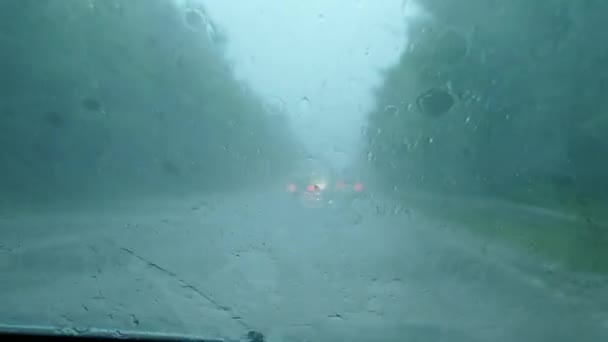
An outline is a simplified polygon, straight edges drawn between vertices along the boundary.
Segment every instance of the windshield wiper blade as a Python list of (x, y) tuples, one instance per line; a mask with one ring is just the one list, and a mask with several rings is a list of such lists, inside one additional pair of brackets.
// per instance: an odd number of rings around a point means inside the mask
[[(196, 342), (250, 342), (252, 334), (249, 332), (246, 339), (242, 340), (237, 340), (217, 338), (209, 338), (192, 335), (168, 333), (146, 332), (115, 329), (84, 328), (76, 327), (60, 327), (46, 326), (24, 325), (0, 325), (0, 340), (4, 340), (3, 337), (12, 338), (25, 337), (23, 338), (39, 337), (52, 340), (56, 338), (59, 340), (72, 339), (98, 341), (125, 340), (146, 341), (173, 341)], [(254, 342), (263, 341), (255, 339)]]

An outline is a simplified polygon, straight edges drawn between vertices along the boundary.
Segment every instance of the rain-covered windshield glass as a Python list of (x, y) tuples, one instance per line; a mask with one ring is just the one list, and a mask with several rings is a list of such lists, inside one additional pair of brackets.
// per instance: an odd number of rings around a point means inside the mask
[(251, 0), (0, 0), (0, 328), (41, 327), (186, 334), (239, 341), (389, 341), (608, 341), (608, 44), (605, 26), (608, 2), (587, 0), (324, 0), (294, 1)]

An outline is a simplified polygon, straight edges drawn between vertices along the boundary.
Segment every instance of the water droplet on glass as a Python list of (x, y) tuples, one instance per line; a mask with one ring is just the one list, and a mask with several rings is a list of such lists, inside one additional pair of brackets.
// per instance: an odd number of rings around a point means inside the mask
[(409, 14), (409, 1), (407, 0), (402, 0), (401, 5), (401, 10), (403, 15), (406, 16)]
[(264, 102), (264, 107), (267, 113), (272, 115), (274, 114), (278, 114), (285, 113), (285, 108), (286, 106), (284, 102), (281, 98), (274, 96), (269, 96)]
[(91, 98), (86, 98), (82, 100), (82, 106), (89, 111), (96, 112), (98, 112), (102, 110), (102, 106), (100, 102), (98, 100)]
[(468, 124), (469, 123), (471, 119), (470, 116), (467, 116), (465, 120), (465, 124)]
[(188, 25), (193, 29), (198, 29), (202, 28), (205, 22), (204, 15), (199, 11), (195, 9), (188, 9), (185, 14), (185, 20)]
[(384, 109), (385, 114), (392, 116), (398, 116), (399, 112), (398, 108), (396, 106), (392, 105), (386, 105)]
[(207, 22), (206, 27), (206, 31), (208, 39), (213, 42), (217, 42), (217, 35), (216, 30), (211, 22)]
[(308, 97), (302, 97), (300, 101), (299, 107), (299, 111), (301, 115), (307, 115), (310, 110), (311, 103)]
[(416, 100), (417, 106), (421, 113), (433, 117), (438, 117), (446, 113), (454, 106), (455, 102), (454, 98), (446, 91), (441, 89), (435, 88), (431, 88), (418, 96)]
[(413, 2), (409, 0), (402, 0), (401, 6), (401, 10), (402, 16), (409, 19), (420, 15), (423, 14), (418, 6)]

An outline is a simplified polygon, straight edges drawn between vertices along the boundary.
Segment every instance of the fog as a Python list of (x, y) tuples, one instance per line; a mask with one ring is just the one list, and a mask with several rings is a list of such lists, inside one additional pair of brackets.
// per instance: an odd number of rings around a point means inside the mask
[[(287, 1), (256, 0), (238, 2), (213, 0), (201, 1), (215, 22), (227, 33), (227, 55), (233, 66), (237, 77), (246, 82), (270, 105), (283, 109), (288, 116), (294, 133), (309, 155), (323, 159), (337, 169), (343, 169), (349, 165), (361, 147), (361, 132), (366, 123), (366, 115), (373, 106), (372, 89), (381, 83), (380, 71), (397, 62), (404, 45), (405, 16), (410, 9), (404, 9), (402, 0), (372, 1), (339, 0)], [(177, 6), (188, 6), (193, 4), (180, 0)]]
[(533, 341), (607, 341), (608, 332), (608, 138), (608, 46), (603, 29), (608, 2), (559, 0), (415, 0), (298, 0), (1, 0), (0, 13), (0, 331), (49, 330), (56, 334), (100, 333), (112, 337), (143, 333), (184, 333), (206, 341), (272, 342)]

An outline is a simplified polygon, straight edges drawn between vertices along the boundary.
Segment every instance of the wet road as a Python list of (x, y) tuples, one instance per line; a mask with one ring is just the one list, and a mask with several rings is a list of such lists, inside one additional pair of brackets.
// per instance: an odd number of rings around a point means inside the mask
[(448, 224), (420, 214), (409, 206), (369, 197), (340, 201), (322, 208), (306, 208), (278, 188), (232, 194), (149, 199), (75, 210), (60, 210), (50, 213), (5, 213), (0, 219), (1, 243), (0, 322), (10, 324), (35, 324), (186, 333), (213, 337), (238, 338), (251, 329), (264, 332), (269, 341), (596, 341), (608, 339), (608, 314), (600, 309), (606, 301), (598, 284), (582, 290), (563, 283), (554, 270), (549, 274), (534, 262), (503, 248), (488, 246)]

